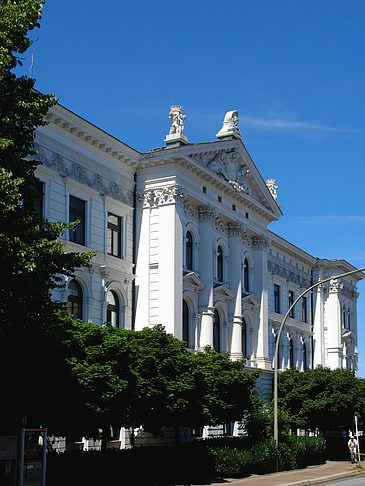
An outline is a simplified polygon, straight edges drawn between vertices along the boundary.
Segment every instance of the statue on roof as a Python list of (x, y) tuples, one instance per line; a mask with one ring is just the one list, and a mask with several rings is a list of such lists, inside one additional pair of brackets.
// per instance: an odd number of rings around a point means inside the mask
[(169, 117), (171, 121), (171, 125), (169, 133), (170, 135), (174, 134), (183, 135), (184, 131), (184, 120), (186, 119), (186, 115), (182, 115), (182, 106), (178, 105), (171, 105), (170, 110)]
[(233, 110), (228, 112), (227, 112), (224, 118), (223, 125), (221, 129), (217, 134), (217, 138), (222, 138), (230, 136), (233, 136), (237, 138), (241, 138), (241, 133), (239, 129), (238, 128), (238, 120), (239, 122), (238, 114), (238, 110)]
[(277, 191), (278, 187), (276, 184), (276, 179), (267, 179), (266, 181), (266, 185), (268, 188), (272, 196), (275, 201), (277, 200)]

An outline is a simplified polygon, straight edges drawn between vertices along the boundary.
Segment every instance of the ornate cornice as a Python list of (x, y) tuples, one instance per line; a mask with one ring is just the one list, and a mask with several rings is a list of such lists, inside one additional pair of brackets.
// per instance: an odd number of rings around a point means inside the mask
[(156, 207), (171, 204), (184, 203), (186, 197), (177, 184), (166, 186), (159, 188), (147, 189), (144, 191), (137, 194), (138, 203), (144, 207)]
[(111, 198), (122, 202), (130, 206), (133, 204), (131, 191), (126, 190), (116, 183), (108, 180), (101, 176), (89, 170), (74, 162), (67, 160), (60, 155), (42, 147), (35, 143), (35, 148), (38, 152), (38, 155), (34, 158), (45, 166), (54, 170), (64, 177), (68, 177), (95, 190), (102, 195), (111, 197)]

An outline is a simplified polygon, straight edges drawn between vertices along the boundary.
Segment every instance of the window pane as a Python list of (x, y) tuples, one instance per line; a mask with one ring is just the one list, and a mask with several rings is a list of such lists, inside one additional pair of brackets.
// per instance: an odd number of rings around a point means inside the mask
[(122, 231), (122, 218), (118, 216), (108, 212), (107, 238), (107, 254), (121, 258), (122, 252), (121, 254)]
[(77, 198), (70, 196), (69, 209), (69, 222), (79, 221), (78, 225), (74, 231), (70, 230), (69, 237), (71, 241), (84, 245), (85, 243), (85, 202)]
[(182, 325), (183, 323), (182, 332), (182, 340), (186, 342), (189, 347), (189, 311), (188, 306), (185, 300), (183, 300), (183, 320)]
[(193, 268), (193, 239), (191, 234), (189, 230), (186, 235), (187, 240), (186, 243), (186, 268), (190, 270), (194, 269)]
[(214, 313), (213, 335), (213, 347), (215, 351), (220, 352), (220, 319), (219, 314), (217, 310), (215, 310)]

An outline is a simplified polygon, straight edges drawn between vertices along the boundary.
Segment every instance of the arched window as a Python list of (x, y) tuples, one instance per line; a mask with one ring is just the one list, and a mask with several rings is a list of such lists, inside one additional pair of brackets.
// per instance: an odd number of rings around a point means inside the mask
[(69, 283), (68, 290), (68, 312), (73, 315), (73, 318), (82, 320), (83, 314), (83, 292), (80, 284), (74, 279)]
[(189, 309), (186, 301), (184, 299), (183, 301), (183, 307), (182, 326), (182, 340), (186, 342), (189, 348)]
[(120, 325), (120, 313), (119, 300), (117, 295), (113, 290), (109, 290), (107, 294), (107, 321), (111, 323), (113, 327), (119, 327)]
[(218, 246), (217, 255), (217, 279), (219, 282), (223, 282), (223, 251), (221, 246)]
[(244, 262), (244, 288), (245, 292), (250, 292), (249, 283), (249, 264), (247, 259), (245, 259)]
[(292, 339), (290, 339), (290, 344), (289, 342), (290, 350), (290, 368), (293, 368), (295, 366), (294, 361), (294, 344)]
[(190, 231), (189, 230), (186, 234), (185, 258), (186, 262), (186, 268), (189, 270), (193, 270), (193, 237)]
[(245, 356), (247, 356), (247, 328), (246, 323), (244, 319), (242, 319), (242, 327), (241, 331), (242, 339), (242, 354)]
[(220, 318), (219, 314), (217, 310), (214, 311), (213, 333), (213, 347), (215, 351), (220, 352), (221, 351), (221, 347), (220, 343), (221, 339)]
[(307, 344), (303, 343), (303, 370), (304, 372), (307, 368), (307, 352), (306, 345)]

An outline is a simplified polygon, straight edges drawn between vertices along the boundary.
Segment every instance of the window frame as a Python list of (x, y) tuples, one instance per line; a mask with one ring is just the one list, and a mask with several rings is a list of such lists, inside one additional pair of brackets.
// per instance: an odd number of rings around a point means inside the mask
[[(86, 247), (86, 206), (87, 202), (84, 200), (70, 194), (69, 197), (69, 222), (73, 222), (79, 220), (76, 230), (69, 229), (69, 241), (79, 244)], [(73, 200), (83, 203), (83, 210), (71, 205)], [(77, 232), (80, 227), (82, 228), (82, 238), (79, 240), (77, 236)], [(71, 221), (71, 215), (76, 216)]]
[(193, 271), (194, 259), (193, 251), (194, 239), (192, 232), (189, 229), (186, 233), (185, 252), (185, 266), (187, 270)]
[(221, 245), (218, 245), (217, 252), (217, 256), (216, 260), (217, 266), (217, 281), (221, 283), (223, 283), (224, 279), (224, 253), (223, 249)]
[(281, 313), (280, 296), (280, 285), (275, 283), (274, 284), (274, 312), (279, 314)]
[[(107, 255), (115, 257), (121, 259), (123, 258), (122, 244), (123, 240), (123, 217), (109, 211), (107, 213), (107, 239), (106, 244), (107, 248)], [(116, 232), (118, 240), (117, 247), (117, 252), (114, 252), (114, 235)], [(109, 216), (117, 218), (119, 224), (117, 225), (109, 221)], [(111, 250), (109, 253), (109, 235), (110, 234)]]
[(183, 306), (182, 313), (182, 341), (186, 342), (189, 349), (190, 345), (190, 311), (189, 306), (185, 299), (183, 299), (183, 303), (182, 308)]
[(217, 309), (214, 310), (213, 327), (213, 347), (216, 352), (221, 353), (221, 320), (220, 315)]
[[(106, 311), (107, 312), (106, 317), (106, 321), (111, 323), (114, 327), (118, 328), (121, 327), (120, 324), (120, 314), (121, 316), (120, 307), (120, 301), (119, 297), (115, 291), (111, 289), (107, 291), (106, 302), (107, 302)], [(108, 295), (109, 291), (112, 294), (116, 302), (116, 304), (109, 304), (108, 301)], [(116, 313), (116, 325), (114, 326), (112, 317), (112, 313)]]
[(248, 293), (250, 292), (250, 275), (249, 262), (247, 258), (245, 258), (244, 261), (244, 272), (243, 279), (244, 291)]
[[(295, 299), (295, 294), (293, 290), (289, 289), (288, 292), (288, 310), (293, 303), (294, 303)], [(294, 307), (290, 310), (289, 317), (294, 318)]]
[(302, 320), (302, 322), (307, 323), (308, 323), (308, 316), (307, 307), (308, 301), (307, 303), (307, 299), (304, 295), (304, 297), (302, 297), (301, 304), (302, 316), (301, 314)]
[[(72, 279), (69, 283), (67, 289), (68, 294), (67, 301), (67, 308), (68, 312), (72, 315), (75, 320), (78, 319), (82, 321), (83, 321), (83, 302), (84, 294), (83, 289), (81, 285), (76, 279)], [(75, 283), (79, 291), (79, 295), (69, 293), (71, 292), (69, 291), (74, 289), (70, 289), (71, 284)], [(75, 317), (75, 312), (73, 312), (74, 306), (76, 304), (78, 304), (79, 310), (78, 315), (79, 316)], [(71, 305), (71, 310), (70, 307), (70, 303)]]

